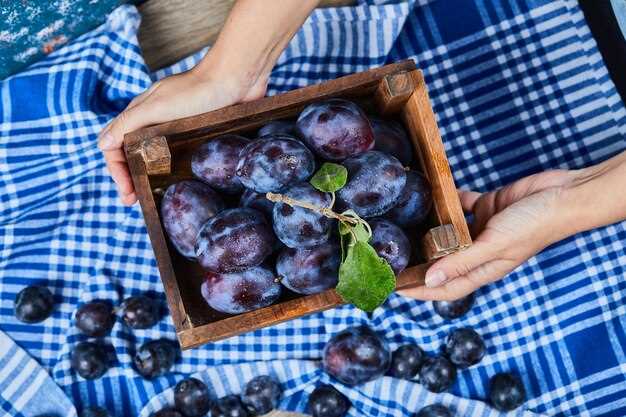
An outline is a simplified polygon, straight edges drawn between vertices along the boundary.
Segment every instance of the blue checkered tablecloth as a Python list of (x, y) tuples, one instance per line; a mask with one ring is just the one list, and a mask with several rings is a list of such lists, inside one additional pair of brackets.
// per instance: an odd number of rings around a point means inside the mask
[[(107, 23), (19, 74), (0, 83), (0, 331), (0, 415), (33, 416), (33, 404), (59, 395), (58, 403), (69, 417), (87, 406), (100, 405), (117, 416), (147, 416), (171, 399), (171, 386), (192, 373), (209, 382), (216, 396), (237, 392), (252, 375), (269, 372), (280, 378), (287, 391), (280, 408), (303, 412), (307, 395), (319, 381), (329, 382), (317, 363), (324, 343), (335, 332), (353, 324), (366, 323), (385, 334), (393, 347), (414, 341), (431, 353), (438, 351), (449, 330), (470, 325), (486, 338), (488, 354), (479, 365), (462, 371), (449, 394), (430, 394), (416, 383), (386, 377), (352, 390), (332, 382), (354, 402), (350, 416), (406, 416), (434, 400), (453, 406), (457, 416), (499, 416), (485, 403), (488, 378), (496, 372), (513, 370), (521, 374), (530, 398), (514, 415), (626, 416), (626, 223), (621, 223), (578, 235), (548, 248), (501, 281), (478, 290), (474, 309), (459, 321), (447, 322), (434, 314), (431, 304), (395, 296), (370, 316), (347, 306), (186, 351), (172, 374), (146, 382), (130, 368), (134, 347), (150, 339), (175, 337), (171, 318), (150, 329), (132, 331), (117, 323), (106, 341), (115, 349), (116, 363), (101, 380), (86, 381), (69, 371), (69, 351), (82, 338), (71, 321), (77, 304), (94, 299), (115, 300), (147, 291), (164, 300), (163, 292), (139, 207), (122, 208), (95, 141), (103, 126), (157, 78), (190, 68), (201, 53), (156, 74), (148, 74), (137, 43), (138, 13), (128, 5), (113, 12)], [(578, 168), (596, 163), (626, 149), (626, 111), (614, 88), (575, 0), (415, 0), (362, 2), (358, 7), (317, 10), (294, 38), (273, 71), (269, 90), (272, 94), (410, 57), (424, 71), (457, 186), (487, 191), (526, 175), (552, 168)], [(45, 284), (53, 293), (58, 305), (52, 317), (40, 324), (24, 325), (13, 317), (13, 298), (28, 284)], [(39, 390), (28, 389), (37, 380)]]

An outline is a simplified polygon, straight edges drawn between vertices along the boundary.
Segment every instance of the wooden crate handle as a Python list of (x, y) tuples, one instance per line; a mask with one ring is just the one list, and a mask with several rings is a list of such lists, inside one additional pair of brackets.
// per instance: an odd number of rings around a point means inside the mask
[(429, 262), (464, 248), (468, 245), (461, 246), (459, 235), (453, 224), (446, 224), (432, 228), (427, 232), (422, 241), (423, 252)]
[(147, 175), (167, 175), (171, 174), (171, 162), (172, 158), (166, 136), (156, 136), (144, 139), (131, 144), (127, 145), (126, 150), (127, 155), (135, 153), (140, 155), (145, 165)]

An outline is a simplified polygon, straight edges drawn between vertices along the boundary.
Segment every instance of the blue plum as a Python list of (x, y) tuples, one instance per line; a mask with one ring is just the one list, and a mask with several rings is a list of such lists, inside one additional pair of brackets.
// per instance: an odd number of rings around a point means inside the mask
[(379, 216), (391, 209), (398, 201), (406, 182), (406, 175), (401, 163), (395, 157), (376, 151), (370, 151), (363, 154), (345, 160), (343, 164), (348, 172), (348, 180), (345, 186), (338, 191), (337, 198), (338, 205), (341, 210), (351, 209), (364, 218)]
[[(279, 202), (274, 204), (273, 215), (273, 226), (277, 237), (287, 246), (293, 248), (299, 248), (316, 246), (329, 241), (332, 227), (335, 222), (313, 210), (301, 207), (293, 207), (285, 203)], [(307, 183), (300, 183), (293, 186), (284, 192), (287, 197), (314, 205), (318, 207), (329, 207), (332, 200), (329, 194), (320, 192)]]
[(294, 183), (306, 180), (312, 175), (315, 169), (315, 158), (306, 146), (291, 136), (280, 134), (275, 134), (257, 139), (248, 145), (242, 150), (236, 171), (238, 178), (245, 187), (261, 193), (280, 191)]
[(384, 375), (390, 367), (391, 359), (391, 354), (386, 342), (374, 331), (368, 327), (363, 325), (348, 328), (334, 335), (325, 346), (323, 353), (323, 367), (326, 372), (346, 385), (355, 386), (378, 378)]
[(311, 413), (312, 417), (344, 417), (352, 405), (348, 398), (331, 385), (327, 384), (322, 384), (314, 389), (314, 391), (310, 394), (307, 405), (308, 411)]
[(126, 298), (122, 303), (121, 308), (121, 313), (123, 321), (131, 328), (136, 329), (147, 329), (157, 323), (160, 317), (158, 302), (151, 298), (141, 295)]
[(259, 129), (258, 133), (258, 137), (267, 136), (277, 134), (285, 134), (293, 136), (297, 136), (297, 131), (295, 122), (291, 121), (283, 120), (274, 120), (276, 121), (271, 121)]
[(480, 362), (486, 353), (486, 348), (483, 339), (477, 332), (470, 328), (459, 328), (454, 330), (449, 334), (444, 347), (444, 351), (452, 363), (461, 368), (465, 368), (476, 364)]
[(195, 247), (197, 235), (202, 225), (225, 207), (221, 197), (214, 192), (209, 186), (198, 181), (185, 180), (169, 186), (161, 202), (161, 214), (164, 227), (173, 245), (179, 253), (188, 258), (195, 258)]
[(334, 288), (337, 284), (339, 266), (341, 261), (339, 244), (331, 243), (307, 248), (284, 248), (280, 253), (277, 260), (276, 268), (282, 284), (289, 289), (300, 294), (313, 294), (318, 293), (330, 288)]
[(418, 345), (411, 344), (401, 346), (393, 352), (391, 364), (389, 371), (389, 375), (395, 377), (409, 380), (415, 377), (421, 368), (424, 358), (424, 352)]
[(133, 363), (137, 372), (143, 377), (147, 379), (152, 379), (165, 374), (171, 370), (177, 358), (177, 345), (172, 341), (165, 339), (158, 339), (149, 341), (140, 346), (133, 358)]
[(282, 394), (282, 389), (280, 383), (273, 377), (266, 375), (262, 375), (254, 378), (248, 382), (241, 396), (241, 400), (248, 412), (252, 415), (264, 415), (277, 408)]
[(274, 203), (266, 198), (265, 194), (259, 193), (249, 189), (246, 189), (243, 193), (240, 199), (239, 205), (242, 207), (246, 207), (261, 211), (271, 223), (272, 218)]
[(419, 377), (420, 383), (426, 387), (431, 392), (439, 393), (448, 389), (455, 381), (457, 373), (455, 365), (446, 358), (442, 356), (437, 356), (435, 357), (430, 357), (425, 359), (419, 372)]
[(76, 327), (84, 334), (91, 337), (100, 337), (109, 333), (113, 327), (115, 322), (115, 316), (111, 305), (108, 301), (95, 300), (81, 305), (77, 310), (75, 318)]
[(43, 321), (51, 315), (54, 307), (54, 300), (52, 294), (47, 287), (39, 286), (28, 286), (20, 291), (17, 295), (14, 302), (14, 313), (17, 319), (24, 323), (38, 323)]
[(239, 160), (239, 154), (246, 145), (250, 143), (250, 140), (241, 136), (232, 134), (227, 134), (213, 139), (203, 144), (196, 149), (192, 155), (191, 162), (192, 172), (196, 177), (218, 190), (225, 193), (232, 194), (243, 191), (243, 186), (236, 174), (236, 167)]
[(374, 133), (375, 142), (374, 149), (393, 156), (397, 158), (404, 166), (408, 166), (412, 162), (413, 156), (413, 148), (405, 131), (401, 124), (397, 122), (388, 120), (383, 120), (375, 118), (370, 118), (371, 125)]
[(492, 377), (490, 381), (490, 397), (491, 403), (497, 410), (504, 411), (511, 411), (522, 405), (526, 399), (526, 390), (519, 376), (511, 373), (499, 373)]
[(474, 303), (475, 297), (473, 292), (465, 297), (456, 300), (450, 301), (434, 301), (433, 306), (437, 314), (444, 318), (449, 320), (458, 318), (464, 315), (470, 310)]
[(414, 415), (414, 417), (454, 417), (453, 413), (445, 406), (441, 404), (433, 404), (422, 408), (419, 412)]
[(227, 396), (220, 398), (214, 402), (211, 406), (211, 417), (249, 417), (250, 415), (241, 401), (240, 397), (236, 395), (227, 395)]
[(261, 308), (270, 305), (278, 299), (281, 292), (281, 288), (277, 278), (271, 270), (261, 267), (253, 267), (244, 271), (231, 273), (222, 273), (208, 272), (205, 281), (201, 287), (202, 294), (209, 306), (218, 311), (230, 314), (238, 314)]
[(187, 378), (178, 382), (174, 389), (174, 398), (175, 408), (187, 417), (196, 417), (205, 416), (209, 411), (211, 404), (211, 396), (208, 388), (204, 382), (195, 378)]
[(71, 367), (77, 374), (86, 379), (95, 379), (100, 377), (105, 374), (109, 367), (109, 364), (107, 352), (103, 345), (91, 342), (80, 342), (75, 346), (70, 355), (70, 363)]
[(341, 99), (330, 99), (307, 106), (300, 115), (297, 121), (297, 127), (300, 137), (319, 155), (326, 160), (339, 161), (360, 154), (372, 149), (374, 145), (374, 135), (368, 119), (359, 106), (352, 102)]
[(426, 219), (432, 207), (432, 193), (430, 184), (426, 178), (421, 174), (415, 171), (408, 171), (406, 174), (406, 184), (395, 206), (386, 213), (385, 217), (402, 227), (406, 227), (417, 226)]
[(411, 254), (411, 245), (405, 233), (397, 226), (388, 220), (378, 219), (369, 222), (372, 229), (372, 236), (370, 243), (374, 248), (379, 256), (386, 260), (397, 275), (405, 269), (409, 262)]
[(196, 254), (201, 265), (214, 272), (233, 272), (259, 265), (272, 253), (275, 242), (275, 237), (270, 226), (261, 212), (248, 208), (226, 209), (212, 218), (202, 227), (198, 235), (196, 247)]

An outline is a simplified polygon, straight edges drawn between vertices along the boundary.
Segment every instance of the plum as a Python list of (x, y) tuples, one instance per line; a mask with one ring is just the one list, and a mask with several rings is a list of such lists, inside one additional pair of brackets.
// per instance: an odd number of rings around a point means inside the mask
[(205, 416), (209, 411), (211, 404), (211, 398), (208, 388), (205, 383), (195, 378), (188, 378), (180, 381), (174, 388), (174, 396), (175, 408), (181, 412), (187, 417), (196, 417)]
[(275, 275), (268, 269), (261, 267), (253, 267), (244, 271), (231, 273), (220, 273), (208, 272), (205, 281), (202, 285), (201, 290), (203, 296), (209, 306), (218, 311), (230, 314), (239, 314), (267, 306), (276, 301), (280, 295), (281, 288)]
[(406, 132), (402, 126), (397, 122), (389, 120), (384, 120), (376, 118), (370, 118), (370, 122), (373, 130), (375, 142), (374, 149), (393, 156), (397, 158), (404, 166), (408, 166), (412, 162), (413, 156), (413, 149)]
[(266, 375), (262, 375), (254, 378), (248, 382), (241, 396), (241, 400), (248, 412), (252, 415), (264, 415), (277, 408), (282, 394), (282, 389), (280, 383), (273, 377)]
[(28, 286), (20, 291), (17, 295), (14, 302), (14, 313), (16, 318), (23, 323), (38, 323), (43, 321), (51, 315), (54, 307), (53, 295), (48, 288), (41, 286)]
[(291, 121), (281, 120), (274, 120), (276, 121), (271, 121), (259, 129), (258, 133), (258, 137), (267, 136), (277, 134), (285, 134), (293, 136), (297, 136), (297, 131), (295, 122)]
[(492, 377), (490, 381), (490, 396), (491, 404), (499, 411), (511, 411), (522, 405), (526, 399), (526, 393), (525, 388), (519, 376), (512, 373), (499, 373)]
[(178, 351), (174, 342), (166, 339), (159, 339), (143, 343), (134, 356), (133, 361), (135, 368), (140, 375), (147, 379), (151, 379), (165, 374), (171, 370), (176, 360)]
[[(315, 211), (307, 208), (291, 206), (286, 203), (279, 202), (274, 204), (273, 215), (273, 226), (277, 237), (287, 246), (293, 248), (306, 248), (323, 244), (329, 240), (334, 221)], [(329, 207), (332, 200), (329, 194), (320, 192), (307, 183), (299, 183), (285, 191), (284, 195), (290, 198), (308, 203), (320, 208)]]
[(323, 367), (325, 371), (346, 385), (355, 386), (381, 377), (388, 371), (391, 361), (391, 355), (386, 342), (368, 326), (362, 325), (348, 328), (338, 333), (331, 338), (326, 345), (323, 352)]
[(191, 168), (194, 175), (199, 179), (217, 190), (229, 194), (237, 193), (243, 191), (243, 186), (236, 174), (236, 168), (241, 150), (250, 143), (250, 140), (241, 136), (232, 134), (227, 134), (213, 139), (201, 145), (193, 152), (191, 160)]
[(126, 298), (122, 303), (121, 308), (122, 319), (130, 328), (137, 329), (146, 329), (151, 327), (159, 321), (159, 306), (156, 301), (148, 297), (141, 295)]
[(418, 345), (411, 344), (401, 346), (393, 352), (390, 367), (388, 374), (393, 377), (405, 379), (409, 380), (415, 377), (421, 368), (424, 358), (424, 353)]
[(325, 101), (311, 104), (304, 109), (300, 115), (296, 124), (300, 137), (322, 158), (333, 161), (339, 161), (365, 152), (372, 149), (374, 145), (374, 135), (369, 120), (359, 106), (352, 102), (341, 99), (330, 99)]
[(445, 406), (441, 404), (433, 404), (422, 408), (419, 412), (414, 415), (414, 417), (454, 417), (451, 411)]
[(327, 384), (322, 384), (314, 389), (314, 390), (309, 397), (307, 407), (312, 416), (313, 417), (344, 417), (352, 405), (348, 398), (331, 385)]
[(281, 282), (284, 286), (293, 291), (300, 294), (313, 294), (318, 293), (330, 288), (334, 288), (337, 284), (339, 267), (341, 262), (339, 245), (335, 243), (331, 243), (312, 247), (295, 249), (293, 248), (284, 248), (280, 253), (277, 260), (276, 269), (278, 274), (281, 278)]
[(470, 310), (474, 303), (474, 295), (475, 294), (471, 293), (465, 297), (456, 300), (448, 301), (434, 301), (433, 306), (437, 314), (446, 319), (455, 319), (460, 317), (467, 313)]
[(183, 414), (175, 409), (171, 408), (165, 408), (151, 414), (150, 417), (185, 417)]
[(423, 175), (415, 171), (408, 171), (406, 174), (406, 183), (396, 203), (384, 216), (401, 227), (406, 227), (417, 226), (425, 220), (431, 210), (433, 202), (430, 183)]
[(236, 208), (225, 210), (213, 217), (201, 228), (197, 238), (196, 247), (196, 255), (200, 264), (204, 267), (214, 272), (223, 273), (241, 271), (247, 268), (259, 265), (272, 253), (275, 242), (275, 237), (270, 226), (261, 212), (248, 208)]
[(280, 134), (275, 134), (255, 140), (244, 148), (241, 152), (236, 171), (238, 178), (245, 187), (261, 193), (281, 191), (291, 184), (308, 179), (313, 173), (315, 169), (315, 158), (306, 146), (291, 136)]
[(185, 180), (169, 186), (161, 202), (161, 214), (163, 224), (172, 244), (180, 254), (188, 258), (195, 258), (195, 249), (196, 239), (201, 226), (225, 207), (222, 200), (209, 186), (198, 181)]
[(444, 347), (444, 351), (452, 363), (461, 368), (465, 368), (476, 364), (480, 362), (484, 356), (486, 352), (485, 344), (482, 338), (477, 332), (470, 328), (459, 328), (454, 330), (449, 334)]
[(227, 396), (220, 398), (211, 405), (210, 412), (211, 417), (248, 417), (250, 416), (244, 405), (243, 405), (239, 396), (235, 395), (227, 395)]
[(251, 208), (257, 210), (265, 215), (266, 219), (270, 222), (272, 221), (274, 203), (268, 199), (267, 199), (265, 194), (256, 192), (247, 188), (243, 193), (240, 199), (239, 206), (244, 207)]
[(113, 308), (109, 302), (100, 300), (96, 300), (80, 306), (76, 312), (75, 319), (76, 327), (85, 335), (93, 337), (100, 337), (109, 333), (114, 325), (115, 321), (115, 316), (113, 313)]
[(398, 201), (406, 182), (406, 174), (400, 162), (392, 156), (376, 151), (370, 151), (345, 160), (343, 164), (348, 172), (348, 180), (345, 186), (338, 191), (337, 198), (338, 205), (341, 210), (352, 209), (362, 217), (373, 217), (382, 215), (393, 207)]
[(456, 367), (446, 358), (442, 356), (437, 356), (435, 357), (430, 357), (425, 359), (419, 372), (419, 377), (420, 383), (424, 385), (429, 391), (437, 393), (445, 391), (454, 383), (457, 374)]
[(108, 356), (106, 350), (102, 345), (91, 342), (80, 342), (75, 346), (70, 355), (70, 366), (77, 374), (86, 379), (95, 379), (101, 377), (108, 369)]
[(411, 245), (405, 233), (397, 226), (389, 221), (382, 219), (369, 221), (372, 231), (372, 235), (370, 243), (374, 248), (379, 256), (387, 261), (396, 275), (397, 275), (405, 269), (409, 262), (411, 254)]

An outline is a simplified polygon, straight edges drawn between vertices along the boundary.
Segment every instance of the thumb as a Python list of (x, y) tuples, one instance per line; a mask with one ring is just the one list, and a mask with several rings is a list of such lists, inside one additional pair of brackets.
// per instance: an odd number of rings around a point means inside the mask
[(471, 271), (480, 266), (489, 262), (497, 257), (496, 249), (491, 244), (483, 242), (477, 241), (472, 245), (466, 249), (446, 256), (434, 263), (428, 270), (425, 277), (425, 286), (431, 288), (438, 287), (458, 277), (462, 277), (468, 275)]

